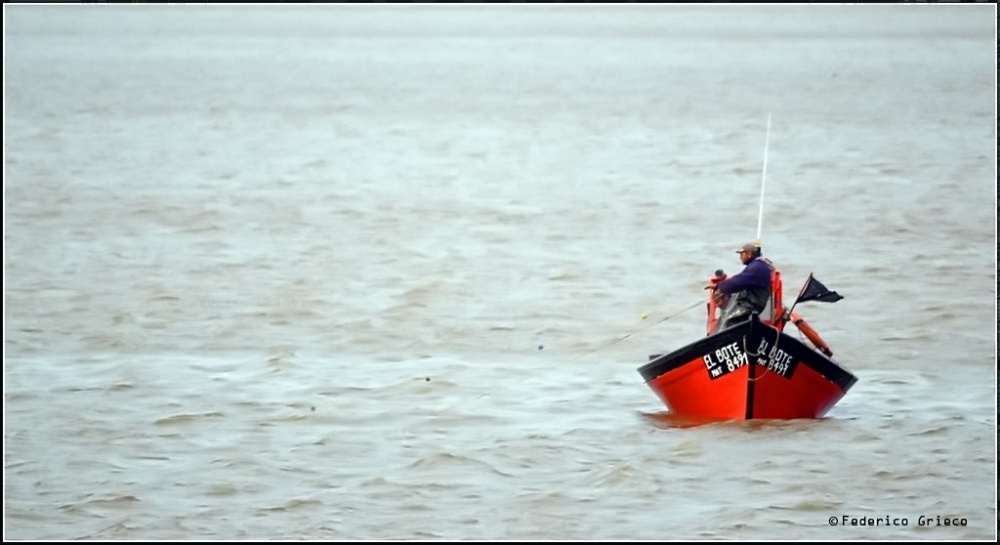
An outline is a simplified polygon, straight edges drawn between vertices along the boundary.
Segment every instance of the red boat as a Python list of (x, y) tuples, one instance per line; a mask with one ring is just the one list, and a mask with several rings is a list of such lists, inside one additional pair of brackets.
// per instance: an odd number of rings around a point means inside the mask
[[(722, 420), (821, 418), (844, 396), (858, 379), (834, 360), (830, 348), (800, 316), (792, 312), (798, 303), (813, 300), (832, 302), (843, 298), (835, 292), (830, 292), (810, 275), (790, 310), (782, 305), (782, 284), (780, 272), (775, 270), (772, 274), (771, 300), (762, 313), (753, 315), (748, 319), (720, 329), (720, 324), (726, 323), (728, 309), (720, 308), (722, 303), (713, 293), (708, 302), (708, 336), (668, 354), (651, 356), (649, 362), (637, 369), (648, 385), (674, 415), (699, 419)], [(790, 320), (812, 344), (811, 346), (784, 332), (784, 327)], [(720, 270), (712, 281), (720, 279)]]

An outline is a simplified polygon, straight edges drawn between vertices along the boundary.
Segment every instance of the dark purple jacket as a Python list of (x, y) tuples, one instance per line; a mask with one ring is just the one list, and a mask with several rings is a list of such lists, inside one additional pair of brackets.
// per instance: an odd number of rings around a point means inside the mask
[(717, 283), (717, 287), (722, 293), (731, 294), (749, 289), (758, 288), (766, 288), (769, 290), (771, 286), (771, 267), (761, 258), (754, 258), (745, 267), (741, 272)]

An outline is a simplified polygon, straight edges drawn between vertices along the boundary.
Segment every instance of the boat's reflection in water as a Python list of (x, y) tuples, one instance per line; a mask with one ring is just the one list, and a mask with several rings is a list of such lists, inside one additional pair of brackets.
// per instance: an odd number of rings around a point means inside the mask
[(794, 428), (798, 429), (811, 428), (819, 425), (842, 420), (828, 417), (816, 418), (784, 419), (753, 419), (749, 420), (737, 419), (728, 419), (676, 414), (669, 411), (651, 412), (638, 411), (638, 415), (644, 420), (661, 429), (686, 429), (706, 427), (727, 427), (748, 432)]

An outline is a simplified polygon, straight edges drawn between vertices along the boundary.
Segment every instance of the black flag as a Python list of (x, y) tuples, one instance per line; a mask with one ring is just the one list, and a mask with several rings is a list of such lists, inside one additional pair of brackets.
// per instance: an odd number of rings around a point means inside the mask
[(845, 298), (836, 292), (830, 290), (810, 274), (795, 303), (810, 301), (816, 301), (833, 303)]

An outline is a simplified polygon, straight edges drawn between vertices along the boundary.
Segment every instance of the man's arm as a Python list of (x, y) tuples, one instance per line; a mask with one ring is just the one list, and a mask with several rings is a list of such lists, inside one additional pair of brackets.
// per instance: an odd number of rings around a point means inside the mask
[(754, 260), (741, 272), (717, 283), (717, 288), (724, 293), (729, 294), (735, 293), (746, 289), (762, 287), (770, 287), (770, 268), (764, 263), (758, 260)]

